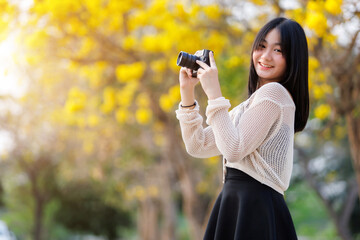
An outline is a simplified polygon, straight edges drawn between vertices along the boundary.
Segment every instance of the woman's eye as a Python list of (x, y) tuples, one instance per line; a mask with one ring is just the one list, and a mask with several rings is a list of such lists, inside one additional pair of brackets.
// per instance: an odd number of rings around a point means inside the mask
[(276, 49), (273, 51), (281, 53), (282, 52), (281, 49)]
[(259, 49), (265, 48), (265, 45), (263, 44), (259, 44), (258, 46), (258, 50)]

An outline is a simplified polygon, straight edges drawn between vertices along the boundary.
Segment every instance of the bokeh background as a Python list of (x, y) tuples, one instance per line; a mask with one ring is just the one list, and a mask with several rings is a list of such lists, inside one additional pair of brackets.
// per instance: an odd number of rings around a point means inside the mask
[[(278, 16), (284, 16), (298, 21), (306, 31), (309, 47), (309, 78), (311, 101), (311, 113), (306, 129), (295, 137), (294, 165), (291, 186), (285, 194), (300, 239), (345, 239), (360, 239), (360, 45), (360, 2), (356, 0), (214, 0), (204, 1), (176, 0), (0, 0), (0, 218), (19, 239), (28, 240), (72, 240), (113, 240), (117, 239), (136, 240), (194, 240), (201, 239), (213, 203), (222, 186), (221, 158), (194, 159), (185, 152), (175, 111), (180, 100), (176, 59), (180, 50), (192, 53), (200, 49), (214, 50), (219, 71), (223, 94), (235, 106), (247, 98), (247, 83), (251, 46), (257, 32), (268, 20)], [(199, 86), (197, 96), (203, 114), (207, 100)]]

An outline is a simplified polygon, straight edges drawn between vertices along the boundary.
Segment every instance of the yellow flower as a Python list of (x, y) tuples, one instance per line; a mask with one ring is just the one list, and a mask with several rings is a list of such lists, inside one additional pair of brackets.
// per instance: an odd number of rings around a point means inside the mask
[(174, 42), (172, 38), (167, 34), (159, 34), (157, 35), (147, 35), (142, 38), (141, 43), (144, 50), (150, 52), (167, 52), (171, 49)]
[(73, 17), (66, 21), (65, 27), (66, 31), (67, 31), (71, 34), (75, 34), (79, 36), (86, 36), (86, 35), (88, 32), (88, 30), (85, 24), (81, 23), (78, 18)]
[(159, 73), (161, 73), (165, 71), (166, 67), (166, 65), (167, 65), (165, 60), (161, 59), (159, 60), (158, 60), (151, 62), (151, 68), (154, 72)]
[(263, 0), (252, 0), (253, 3), (257, 5), (263, 5), (267, 3)]
[(139, 80), (143, 75), (146, 67), (145, 63), (141, 62), (134, 62), (136, 63), (128, 64), (124, 64), (117, 66), (116, 70), (116, 74), (117, 78), (120, 82), (126, 82)]
[(40, 31), (35, 32), (25, 39), (24, 43), (30, 48), (35, 49), (40, 47), (46, 44), (45, 43), (45, 42), (48, 37), (48, 33), (44, 30), (38, 30)]
[(108, 102), (104, 102), (100, 107), (100, 110), (105, 114), (109, 114), (114, 109), (114, 105), (112, 105), (112, 104)]
[(177, 64), (177, 56), (173, 56), (168, 62), (168, 65), (171, 70), (175, 73), (179, 73), (180, 69), (180, 68), (181, 67), (177, 66), (176, 62)]
[(118, 109), (116, 112), (115, 117), (116, 115), (116, 119), (119, 124), (123, 124), (123, 123), (127, 122), (130, 116), (130, 112), (128, 110), (124, 109)]
[(174, 85), (176, 86), (172, 86), (169, 90), (169, 97), (173, 103), (179, 102), (181, 97), (180, 92), (180, 85)]
[(180, 21), (187, 21), (188, 19), (188, 15), (186, 11), (184, 9), (184, 5), (180, 3), (176, 3), (175, 6), (174, 16), (180, 19), (182, 20)]
[(137, 96), (136, 100), (136, 104), (140, 107), (148, 107), (150, 105), (150, 101), (149, 96), (145, 93), (141, 93)]
[(30, 56), (26, 56), (25, 59), (29, 65), (35, 65), (41, 62), (42, 58), (38, 55), (28, 55)]
[(309, 69), (310, 73), (311, 71), (315, 71), (320, 65), (318, 60), (314, 57), (310, 56), (309, 59)]
[(77, 126), (77, 117), (66, 109), (66, 111), (64, 111), (62, 118), (65, 123), (70, 126)]
[(220, 53), (223, 49), (228, 43), (228, 37), (217, 32), (212, 32), (208, 37), (206, 41), (208, 48), (209, 49), (213, 50), (215, 53), (215, 58), (217, 53), (217, 55), (220, 55)]
[(154, 35), (147, 35), (142, 38), (142, 45), (143, 49), (149, 52), (158, 52), (160, 49), (160, 45), (158, 37)]
[(319, 99), (324, 98), (326, 94), (332, 94), (333, 92), (333, 90), (331, 86), (325, 83), (322, 83), (324, 84), (314, 86), (313, 89), (313, 91), (315, 99)]
[(87, 120), (88, 126), (93, 127), (98, 126), (98, 125), (100, 121), (98, 116), (93, 114), (94, 115), (90, 115)]
[(81, 48), (80, 49), (78, 52), (78, 56), (81, 57), (86, 57), (95, 47), (95, 41), (93, 39), (89, 38), (84, 38), (86, 39), (83, 39)]
[(309, 11), (320, 12), (322, 11), (324, 7), (324, 3), (322, 3), (326, 1), (321, 1), (311, 0), (309, 1), (308, 2), (306, 8)]
[(152, 117), (152, 111), (150, 109), (146, 108), (139, 108), (136, 112), (136, 119), (139, 124), (143, 124), (144, 125), (149, 123)]
[(145, 25), (148, 24), (149, 18), (148, 13), (142, 10), (140, 10), (138, 11), (129, 17), (128, 22), (128, 26), (130, 31), (133, 31), (140, 27)]
[(212, 20), (218, 20), (221, 16), (221, 12), (218, 6), (218, 5), (213, 4), (211, 5), (205, 6), (203, 10), (206, 15)]
[(103, 92), (103, 101), (104, 101), (101, 107), (101, 108), (104, 113), (110, 113), (114, 108), (116, 104), (116, 98), (115, 89), (111, 87), (106, 87)]
[(302, 22), (304, 18), (305, 10), (304, 12), (303, 8), (296, 8), (298, 9), (288, 10), (286, 11), (286, 15), (290, 17), (289, 18), (293, 19), (298, 22)]
[(84, 117), (77, 117), (76, 120), (76, 125), (80, 128), (84, 128), (86, 125), (86, 121)]
[(325, 3), (325, 7), (326, 11), (327, 11), (332, 14), (335, 15), (339, 14), (343, 11), (341, 10), (342, 0), (326, 0)]
[(329, 105), (325, 104), (322, 104), (318, 106), (315, 110), (315, 117), (321, 120), (323, 120), (327, 118), (327, 116), (328, 118), (331, 112), (331, 109)]
[(128, 50), (134, 48), (136, 46), (137, 42), (136, 38), (132, 36), (126, 36), (124, 39), (122, 44), (125, 50)]
[(243, 63), (241, 62), (243, 62), (241, 58), (237, 56), (233, 56), (231, 57), (225, 62), (225, 66), (228, 68), (233, 68), (237, 67)]
[(312, 89), (313, 89), (314, 98), (316, 99), (320, 99), (324, 98), (325, 94), (325, 93), (321, 87), (322, 86), (316, 85), (314, 85)]
[(109, 20), (110, 22), (108, 23), (108, 27), (107, 27), (109, 31), (117, 31), (122, 28), (123, 24), (123, 16), (119, 14), (115, 17), (113, 17)]
[(85, 92), (81, 91), (79, 88), (75, 87), (70, 90), (68, 95), (68, 99), (65, 105), (65, 109), (69, 112), (71, 113), (76, 112), (81, 110), (85, 107), (87, 99)]
[(305, 21), (309, 28), (315, 31), (315, 32), (318, 36), (322, 36), (326, 33), (327, 25), (327, 20), (323, 13), (315, 12), (311, 12), (309, 13), (308, 13)]
[(207, 165), (212, 166), (217, 166), (219, 164), (220, 160), (218, 156), (214, 157), (212, 157), (207, 159), (206, 162)]
[(103, 95), (104, 101), (109, 102), (115, 102), (115, 89), (111, 87), (106, 87), (103, 92)]
[(117, 94), (117, 102), (119, 106), (124, 107), (129, 107), (131, 105), (133, 97), (133, 93), (129, 92), (122, 91)]
[(337, 44), (336, 40), (338, 39), (338, 36), (331, 34), (326, 34), (324, 37), (324, 41), (325, 41), (331, 44), (332, 48), (334, 48), (338, 47)]
[(321, 87), (322, 87), (324, 92), (327, 94), (332, 94), (333, 92), (333, 90), (331, 86), (327, 84), (322, 84)]
[(159, 104), (160, 102), (160, 107), (166, 112), (170, 112), (172, 109), (174, 105), (174, 104), (170, 97), (166, 94), (160, 97)]

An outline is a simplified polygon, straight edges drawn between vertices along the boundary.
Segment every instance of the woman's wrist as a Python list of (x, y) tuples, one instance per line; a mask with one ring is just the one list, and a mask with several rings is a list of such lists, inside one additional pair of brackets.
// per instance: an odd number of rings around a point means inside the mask
[(181, 102), (183, 106), (190, 106), (194, 104), (195, 100), (195, 95), (194, 90), (188, 90), (190, 89), (185, 90), (181, 89), (180, 91), (181, 97)]
[(223, 97), (221, 93), (216, 93), (218, 94), (215, 94), (208, 96), (208, 100), (214, 100), (218, 98)]
[(180, 104), (180, 106), (181, 108), (194, 109), (196, 105), (196, 101), (194, 101), (194, 103), (190, 105), (183, 105), (183, 103)]

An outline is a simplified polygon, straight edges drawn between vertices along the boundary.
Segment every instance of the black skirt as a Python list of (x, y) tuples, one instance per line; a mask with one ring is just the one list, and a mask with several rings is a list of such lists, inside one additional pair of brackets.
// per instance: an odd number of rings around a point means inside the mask
[(239, 170), (231, 168), (227, 168), (227, 172), (222, 192), (218, 196), (211, 214), (205, 233), (204, 240), (293, 240), (297, 238), (293, 222), (289, 211), (284, 199), (283, 195), (269, 187), (259, 182), (250, 176)]

